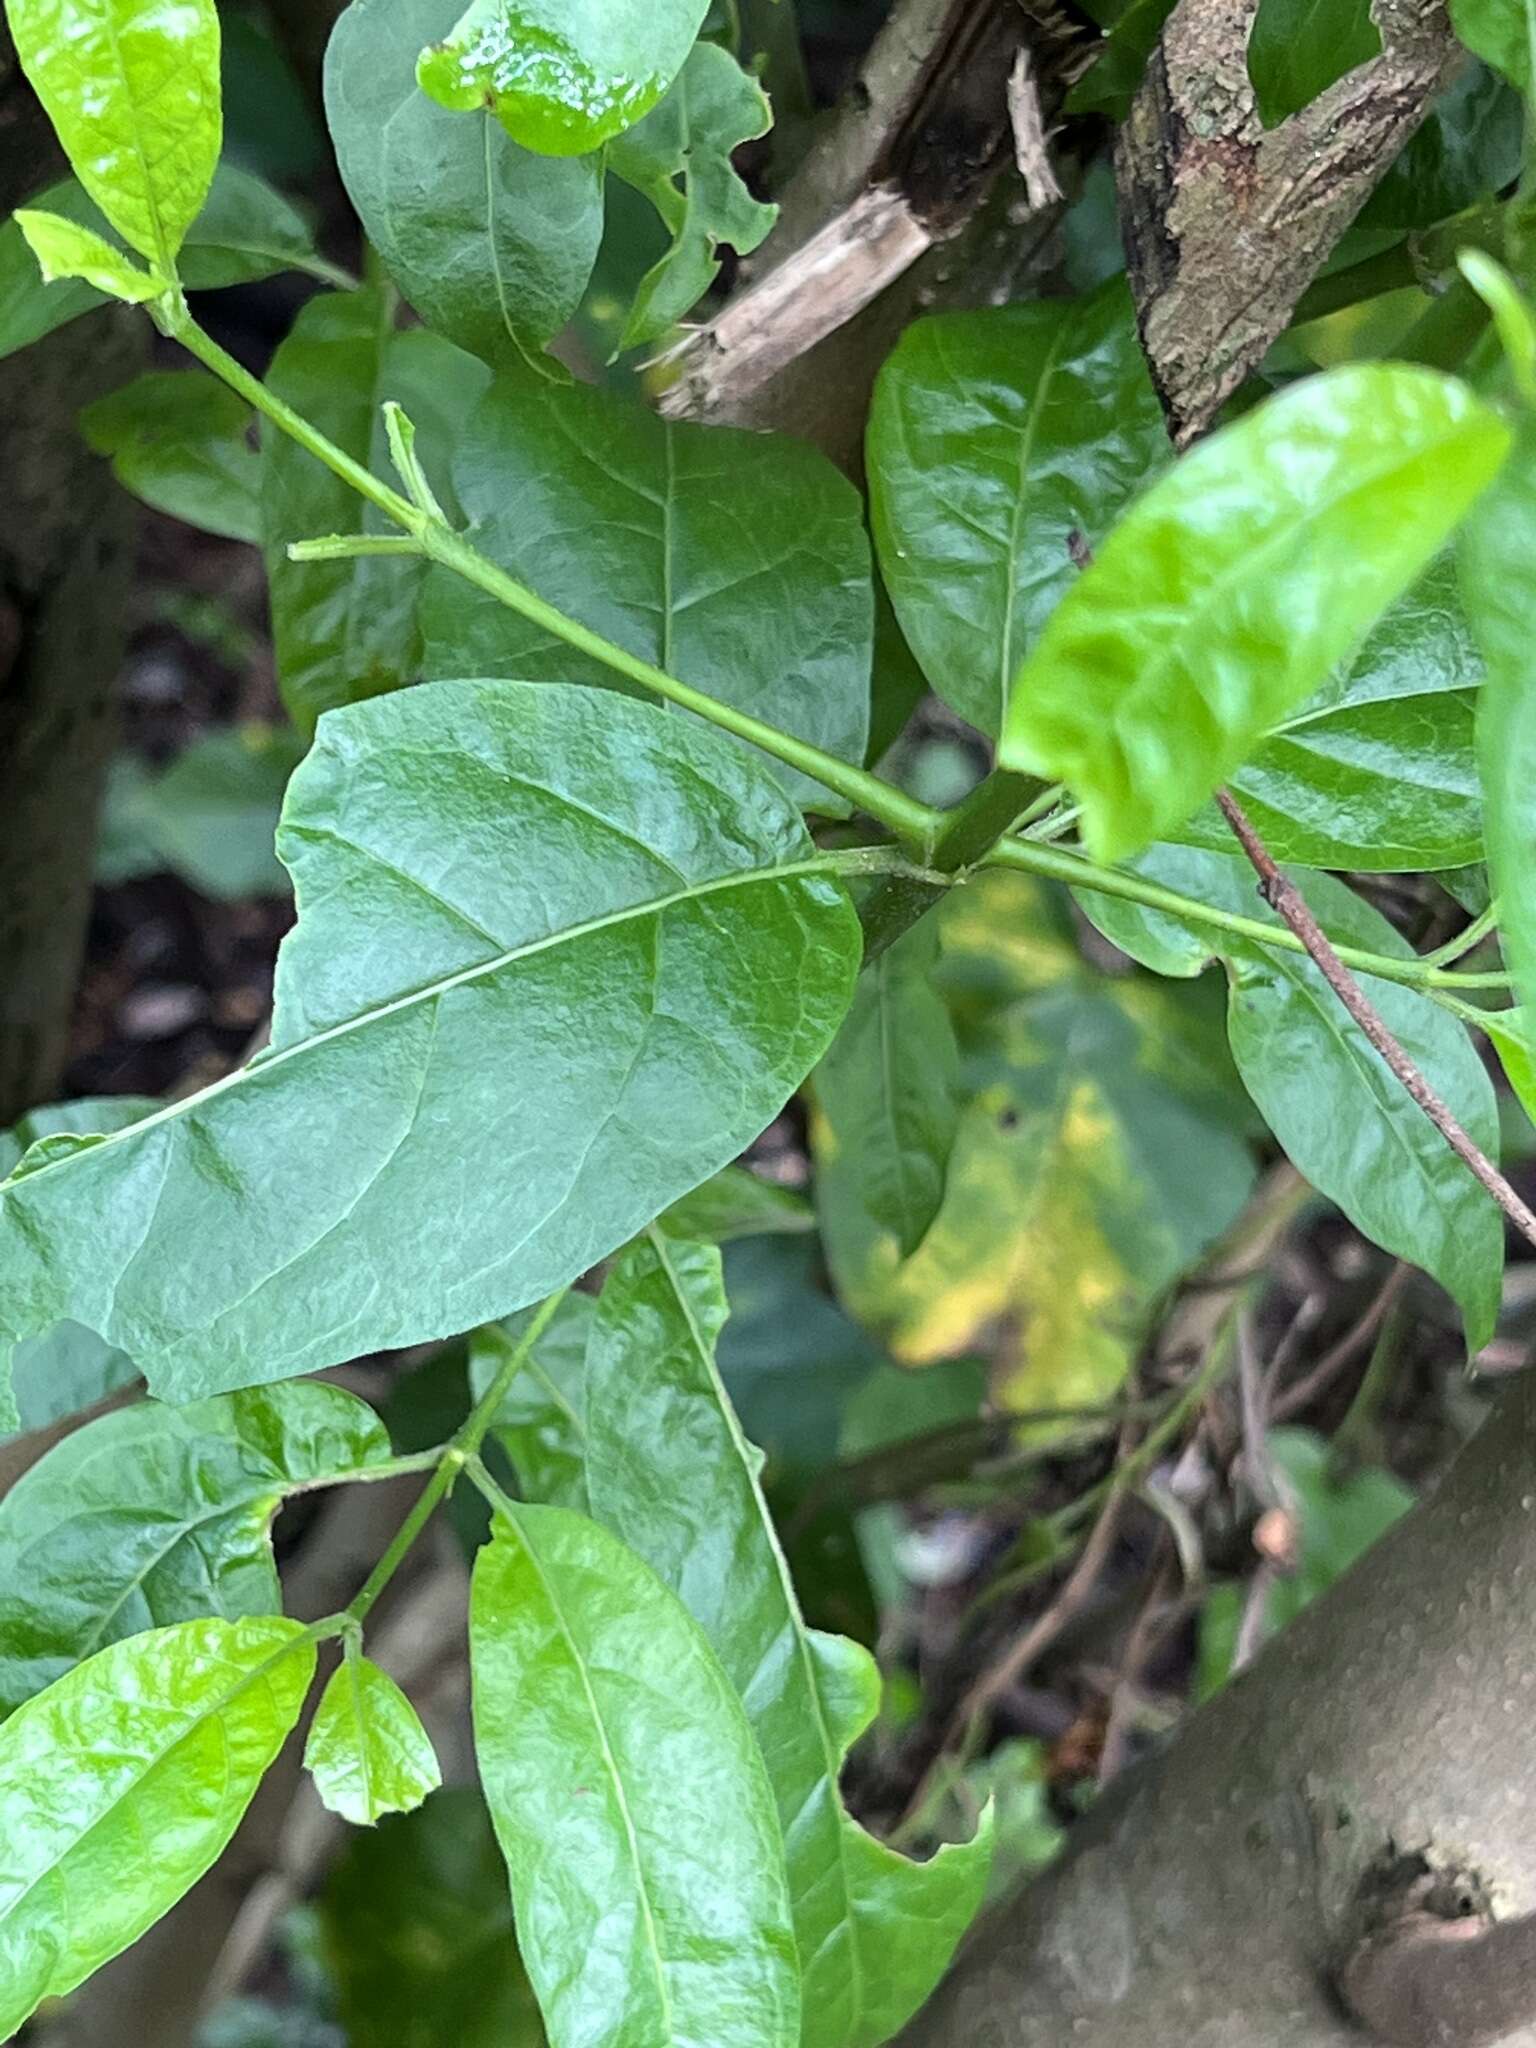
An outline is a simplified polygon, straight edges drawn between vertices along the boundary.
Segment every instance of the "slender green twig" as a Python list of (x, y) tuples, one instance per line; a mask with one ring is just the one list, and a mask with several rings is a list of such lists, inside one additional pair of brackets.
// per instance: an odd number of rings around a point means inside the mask
[(394, 1575), (430, 1517), (453, 1488), (460, 1473), (479, 1460), (480, 1448), (506, 1393), (569, 1290), (564, 1287), (544, 1300), (506, 1361), (451, 1441), (437, 1455), (436, 1470), (346, 1613), (360, 1625)]

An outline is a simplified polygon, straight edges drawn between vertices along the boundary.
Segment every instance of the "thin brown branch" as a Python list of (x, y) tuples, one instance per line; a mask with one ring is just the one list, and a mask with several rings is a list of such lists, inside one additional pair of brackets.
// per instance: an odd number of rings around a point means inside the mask
[(1218, 804), (1258, 875), (1263, 896), (1300, 941), (1340, 1001), (1396, 1079), (1507, 1216), (1534, 1246), (1536, 1242), (1536, 1215), (1466, 1131), (1403, 1048), (1338, 955), (1300, 893), (1279, 868), (1243, 810), (1225, 789), (1217, 793)]
[(1281, 1423), (1310, 1406), (1375, 1335), (1406, 1284), (1411, 1270), (1404, 1262), (1396, 1262), (1384, 1282), (1355, 1323), (1337, 1340), (1303, 1379), (1279, 1392), (1271, 1407), (1275, 1420)]

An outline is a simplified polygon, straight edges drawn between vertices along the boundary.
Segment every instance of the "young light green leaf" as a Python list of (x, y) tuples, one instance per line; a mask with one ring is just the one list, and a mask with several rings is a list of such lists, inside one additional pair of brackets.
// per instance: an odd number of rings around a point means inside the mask
[(768, 99), (757, 82), (718, 44), (699, 42), (664, 98), (641, 122), (609, 145), (609, 170), (649, 197), (672, 237), (671, 246), (643, 278), (620, 337), (620, 350), (664, 336), (703, 296), (719, 273), (718, 245), (725, 242), (743, 256), (758, 248), (773, 225), (778, 208), (755, 200), (733, 166), (731, 153), (742, 144), (766, 134), (773, 123)]
[[(286, 555), (290, 542), (332, 532), (396, 533), (391, 523), (301, 447), (281, 433), (263, 428), (261, 507), (280, 686), (289, 714), (306, 737), (323, 711), (370, 698), (419, 680), (424, 670), (414, 616), (425, 565), (420, 560), (395, 556), (294, 563)], [(392, 295), (382, 288), (314, 299), (305, 307), (275, 357), (267, 380), (271, 388), (359, 461), (387, 474), (388, 450), (382, 407), (387, 399), (399, 403), (418, 427), (418, 447), (436, 492), (451, 507), (448, 459), (465, 419), (490, 380), (483, 364), (422, 329), (394, 332)]]
[[(290, 203), (259, 178), (226, 163), (217, 170), (207, 201), (187, 235), (180, 259), (181, 278), (188, 290), (210, 290), (261, 278), (285, 269), (308, 270), (335, 282), (335, 271), (316, 254), (309, 228)], [(33, 200), (34, 210), (58, 216), (102, 238), (121, 260), (102, 290), (77, 278), (46, 286), (18, 223), (19, 215), (0, 224), (0, 359), (122, 294), (119, 273), (124, 267), (135, 279), (142, 273), (122, 255), (124, 244), (75, 178), (68, 178), (48, 187)]]
[[(505, 1393), (490, 1428), (511, 1463), (523, 1498), (584, 1513), (588, 1510), (585, 1470), (586, 1438), (586, 1350), (595, 1304), (591, 1296), (572, 1292), (563, 1299)], [(516, 1352), (535, 1310), (476, 1331), (470, 1342), (469, 1369), (472, 1396), (479, 1401)]]
[[(787, 438), (669, 422), (617, 394), (584, 386), (554, 390), (501, 379), (475, 413), (461, 441), (453, 474), (475, 544), (548, 601), (630, 651), (845, 760), (862, 761), (868, 719), (873, 614), (868, 547), (859, 496), (818, 452)], [(429, 673), (568, 679), (612, 687), (613, 673), (441, 569), (427, 578), (421, 613)], [(824, 812), (839, 806), (812, 780), (774, 763), (773, 771), (798, 798)], [(565, 543), (579, 531), (602, 555), (603, 575), (592, 576), (588, 556)]]
[(562, 1508), (507, 1505), (475, 1565), (469, 1617), (476, 1749), (482, 1784), (508, 1867), (524, 1958), (553, 2048), (600, 2042), (666, 2048), (797, 2048), (800, 1988), (780, 1831), (767, 1774), (740, 1700), (700, 1628), (651, 1570), (604, 1529)]
[(195, 740), (158, 773), (147, 770), (136, 757), (120, 756), (109, 779), (96, 871), (97, 879), (108, 886), (149, 873), (173, 872), (212, 899), (231, 901), (258, 894), (289, 894), (290, 877), (275, 855), (274, 838), (286, 786), (304, 751), (291, 727), (249, 724), (207, 733)]
[(1536, 544), (1536, 425), (1523, 419), (1512, 458), (1466, 525), (1462, 539), (1461, 572), (1469, 615), (1488, 662), (1488, 675), (1478, 706), (1478, 745), (1486, 809), (1489, 868), (1500, 909), (1501, 939), (1522, 1005), (1536, 1015), (1536, 589), (1532, 581)]
[[(1116, 944), (1160, 973), (1193, 975), (1218, 956), (1229, 973), (1229, 1039), (1244, 1084), (1291, 1162), (1373, 1242), (1428, 1271), (1461, 1306), (1473, 1353), (1490, 1339), (1499, 1303), (1504, 1241), (1497, 1209), (1361, 1034), (1315, 966), (1302, 954), (1226, 942), (1210, 931), (1159, 912), (1079, 891), (1084, 910)], [(1484, 1152), (1498, 1156), (1498, 1120), (1491, 1083), (1462, 1025), (1422, 993), (1362, 973), (1361, 986), (1416, 1065)], [(1245, 860), (1215, 853), (1158, 846), (1136, 863), (1138, 872), (1219, 908), (1270, 920)], [(1293, 876), (1334, 942), (1403, 958), (1413, 950), (1386, 919), (1333, 877), (1300, 873)]]
[(441, 1772), (432, 1744), (411, 1702), (386, 1672), (350, 1647), (322, 1693), (306, 1743), (304, 1761), (324, 1805), (351, 1823), (371, 1826), (386, 1814), (410, 1812), (441, 1784)]
[(0, 1572), (9, 1591), (0, 1648), (0, 1713), (9, 1712), (101, 1646), (142, 1630), (211, 1613), (231, 1619), (280, 1611), (282, 1598), (270, 1547), (270, 1523), (288, 1493), (354, 1475), (390, 1456), (390, 1442), (370, 1407), (342, 1389), (320, 1383), (302, 1382), (210, 1400), (180, 1410), (149, 1401), (99, 1417), (54, 1446), (0, 1501)]
[(0, 1342), (73, 1316), (128, 1351), (168, 1399), (282, 1379), (369, 1351), (447, 1335), (545, 1297), (609, 1253), (758, 1136), (825, 1048), (850, 999), (859, 935), (850, 903), (778, 787), (746, 754), (694, 721), (579, 686), (468, 681), (429, 685), (331, 715), (290, 786), (278, 849), (295, 878), (300, 920), (280, 953), (272, 1046), (247, 1068), (133, 1128), (0, 1187)]
[(1292, 386), (1192, 450), (1132, 507), (1054, 614), (1016, 680), (999, 754), (1007, 765), (1067, 781), (1083, 804), (1085, 840), (1097, 859), (1119, 859), (1179, 828), (1268, 731), (1321, 684), (1380, 614), (1421, 572), (1495, 473), (1509, 448), (1509, 430), (1462, 383), (1414, 365), (1346, 365)]
[(46, 212), (23, 209), (14, 214), (15, 223), (36, 262), (44, 285), (78, 282), (125, 303), (144, 303), (159, 296), (167, 287), (163, 278), (139, 268), (99, 235), (60, 216)]
[(219, 71), (219, 22), (214, 0), (6, 0), (8, 19), (22, 66), (51, 120), (77, 177), (111, 223), (163, 278), (171, 278), (184, 235), (204, 204), (217, 165), (222, 137)]
[(423, 43), (447, 34), (459, 11), (459, 0), (352, 0), (331, 39), (326, 58), (326, 106), (343, 180), (370, 238), (391, 274), (427, 324), (492, 365), (532, 363), (555, 379), (564, 375), (544, 347), (575, 313), (595, 262), (603, 227), (601, 164), (596, 156), (554, 159), (523, 149), (484, 106), (456, 116), (418, 90), (414, 56)]
[(347, 2048), (545, 2048), (545, 2038), (517, 1949), (505, 1869), (483, 1800), (474, 1785), (447, 1786), (408, 1816), (390, 1818), (376, 1830), (351, 1833), (317, 1901)]
[(1521, 91), (1528, 92), (1533, 84), (1533, 37), (1528, 0), (1448, 0), (1452, 25), (1460, 41)]
[(1490, 310), (1516, 386), (1526, 406), (1536, 406), (1536, 315), (1506, 269), (1483, 251), (1475, 248), (1460, 251), (1456, 260), (1465, 279), (1476, 290)]
[(935, 316), (908, 327), (877, 379), (866, 452), (880, 568), (904, 632), (937, 694), (982, 731), (997, 736), (1018, 664), (1077, 573), (1086, 550), (1098, 545), (1128, 500), (1168, 458), (1167, 436), (1138, 337), (1129, 289), (1118, 278), (1090, 297)]
[(642, 118), (666, 91), (686, 59), (706, 13), (707, 0), (472, 0), (447, 36), (421, 52), (417, 76), (423, 91), (454, 112), (472, 112), (488, 105), (511, 136), (527, 148), (556, 157), (589, 153)]
[(883, 952), (862, 974), (850, 1012), (816, 1074), (816, 1095), (826, 1127), (826, 1143), (842, 1163), (844, 1188), (861, 1204), (876, 1227), (893, 1234), (903, 1258), (916, 1249), (940, 1207), (960, 1110), (959, 1051), (948, 1010), (932, 981), (938, 957), (938, 928), (929, 918)]
[(91, 449), (109, 458), (119, 483), (149, 505), (202, 530), (237, 540), (260, 541), (259, 457), (247, 438), (253, 415), (244, 401), (207, 373), (199, 371), (153, 371), (85, 408), (79, 423)]
[(846, 1752), (877, 1711), (880, 1686), (875, 1663), (859, 1645), (807, 1630), (757, 1477), (762, 1460), (743, 1435), (716, 1371), (714, 1346), (727, 1315), (718, 1250), (656, 1235), (628, 1250), (605, 1284), (589, 1347), (588, 1476), (593, 1514), (660, 1573), (704, 1630), (742, 1699), (768, 1766), (782, 1826), (803, 1979), (802, 2048), (874, 2048), (892, 2037), (933, 1988), (981, 1898), (990, 1854), (990, 1829), (924, 1865), (915, 1865), (859, 1829), (842, 1807), (837, 1785)]
[(1382, 39), (1371, 12), (1370, 0), (1261, 0), (1248, 37), (1247, 68), (1263, 127), (1273, 128), (1308, 105), (1350, 71), (1381, 53)]
[[(1395, 872), (1450, 869), (1482, 859), (1483, 814), (1475, 747), (1476, 691), (1485, 670), (1458, 592), (1454, 556), (1448, 553), (1381, 620), (1353, 661), (1276, 727), (1227, 781), (1275, 857), (1312, 866)], [(1181, 841), (1226, 853), (1233, 849), (1230, 829), (1214, 803), (1203, 807), (1177, 835)]]
[(46, 1997), (62, 1997), (156, 1922), (218, 1858), (297, 1717), (315, 1667), (314, 1646), (299, 1623), (269, 1616), (258, 1620), (199, 1620), (116, 1643), (68, 1674), (0, 1727), (0, 2036), (9, 2037)]

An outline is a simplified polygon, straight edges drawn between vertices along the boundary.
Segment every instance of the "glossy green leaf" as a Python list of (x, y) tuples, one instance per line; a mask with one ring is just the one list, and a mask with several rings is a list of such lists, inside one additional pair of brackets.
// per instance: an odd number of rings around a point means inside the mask
[[(290, 438), (264, 426), (261, 508), (280, 687), (291, 717), (307, 736), (321, 712), (385, 693), (420, 679), (424, 671), (414, 615), (425, 569), (421, 560), (382, 556), (293, 564), (285, 553), (291, 541), (337, 532), (396, 532), (388, 520)], [(380, 289), (316, 298), (305, 307), (271, 364), (268, 385), (342, 448), (381, 475), (390, 473), (382, 406), (388, 399), (399, 403), (417, 427), (417, 448), (436, 493), (451, 508), (448, 464), (455, 439), (489, 379), (483, 364), (423, 329), (394, 331), (392, 294)]]
[[(858, 495), (817, 451), (786, 438), (667, 422), (626, 396), (584, 386), (547, 390), (508, 380), (498, 382), (467, 424), (453, 472), (475, 545), (556, 606), (630, 651), (750, 713), (848, 760), (862, 760), (868, 718), (872, 623), (869, 553)], [(614, 683), (613, 673), (472, 588), (446, 569), (428, 576), (421, 614), (429, 672)], [(774, 763), (784, 784), (821, 811), (838, 807), (814, 782)]]
[(158, 1920), (212, 1864), (228, 1842), (264, 1774), (297, 1718), (314, 1669), (315, 1649), (300, 1624), (268, 1616), (258, 1620), (191, 1622), (113, 1644), (20, 1709), (0, 1730), (0, 2035), (8, 2038), (45, 1998), (66, 1994)]
[(509, 1505), (475, 1564), (470, 1615), (475, 1737), (481, 1779), (508, 1868), (524, 1958), (553, 2048), (596, 2042), (670, 2048), (793, 2048), (799, 2039), (800, 1989), (779, 1825), (766, 1772), (739, 1698), (697, 1624), (651, 1570), (607, 1531), (565, 1509)]
[(597, 157), (551, 159), (520, 147), (486, 108), (453, 115), (418, 90), (415, 57), (424, 43), (447, 33), (460, 11), (458, 0), (352, 0), (330, 41), (326, 63), (326, 107), (343, 179), (374, 248), (428, 326), (492, 364), (539, 362), (553, 378), (563, 374), (543, 348), (575, 313), (596, 258), (603, 227), (601, 168)]
[[(8, 1434), (39, 1429), (83, 1411), (137, 1379), (136, 1367), (126, 1355), (83, 1326), (67, 1321), (16, 1346), (12, 1364), (12, 1389), (0, 1388), (0, 1440)], [(160, 1105), (152, 1098), (125, 1096), (96, 1098), (36, 1109), (9, 1131), (0, 1132), (0, 1181), (10, 1174), (35, 1140), (62, 1133), (103, 1133), (125, 1127), (152, 1113)]]
[(144, 303), (161, 295), (168, 287), (161, 276), (147, 272), (120, 253), (101, 236), (58, 215), (23, 209), (14, 214), (15, 224), (35, 261), (44, 288), (58, 284), (83, 286), (129, 304)]
[(1478, 739), (1487, 814), (1487, 845), (1491, 877), (1500, 908), (1500, 935), (1522, 1004), (1536, 1013), (1536, 591), (1532, 583), (1536, 527), (1536, 428), (1524, 422), (1511, 461), (1467, 524), (1462, 543), (1463, 587), (1472, 623), (1488, 661), (1488, 677), (1478, 705)]
[[(1292, 1163), (1370, 1239), (1437, 1278), (1461, 1307), (1474, 1353), (1490, 1339), (1499, 1304), (1504, 1238), (1497, 1208), (1375, 1053), (1312, 963), (1302, 954), (1229, 943), (1208, 928), (1083, 892), (1080, 899), (1096, 924), (1121, 947), (1163, 974), (1197, 974), (1212, 957), (1221, 957), (1230, 979), (1229, 1029), (1233, 1055), (1252, 1098)], [(1413, 1061), (1486, 1154), (1498, 1156), (1498, 1118), (1491, 1084), (1465, 1030), (1448, 1012), (1415, 990), (1361, 974), (1361, 986)], [(1218, 908), (1271, 920), (1242, 858), (1160, 846), (1137, 862), (1139, 872)], [(1413, 950), (1389, 922), (1341, 883), (1324, 874), (1294, 877), (1334, 942), (1403, 958)]]
[(741, 1238), (763, 1235), (802, 1235), (815, 1231), (814, 1213), (804, 1196), (739, 1166), (731, 1166), (682, 1198), (658, 1219), (659, 1226), (674, 1236), (721, 1244)]
[(119, 233), (168, 278), (185, 235), (205, 202), (219, 156), (222, 134), (219, 77), (219, 24), (214, 0), (6, 0), (8, 20), (21, 64), (55, 127), (77, 177)]
[(1270, 129), (1305, 108), (1345, 74), (1380, 54), (1383, 44), (1368, 0), (1260, 0), (1249, 35), (1246, 64), (1263, 126)]
[[(584, 1513), (588, 1510), (586, 1475), (586, 1352), (595, 1304), (590, 1294), (569, 1293), (537, 1339), (501, 1401), (490, 1428), (511, 1463), (523, 1498)], [(518, 1349), (534, 1310), (501, 1326), (489, 1325), (475, 1332), (470, 1345), (469, 1365), (471, 1392), (478, 1402)]]
[(1459, 41), (1522, 91), (1528, 91), (1532, 83), (1532, 34), (1527, 0), (1448, 0), (1452, 25)]
[(164, 770), (150, 771), (136, 757), (120, 756), (109, 779), (96, 871), (98, 880), (110, 886), (145, 874), (171, 871), (211, 898), (234, 901), (255, 894), (288, 894), (290, 877), (276, 857), (274, 841), (283, 794), (304, 750), (290, 728), (251, 724), (207, 733), (191, 742)]
[(408, 1698), (390, 1676), (368, 1658), (349, 1650), (323, 1690), (306, 1743), (304, 1758), (324, 1806), (356, 1825), (373, 1825), (386, 1814), (410, 1812), (441, 1784), (441, 1772), (429, 1738)]
[[(189, 231), (180, 258), (180, 276), (189, 290), (209, 290), (262, 278), (285, 269), (308, 270), (334, 279), (334, 272), (317, 256), (307, 225), (290, 203), (256, 176), (226, 164), (219, 167), (203, 209)], [(16, 218), (0, 223), (0, 359), (122, 294), (110, 282), (101, 289), (82, 281), (45, 285)], [(61, 217), (99, 236), (120, 253), (124, 245), (80, 184), (71, 177), (46, 188), (32, 203), (36, 210)]]
[(699, 42), (664, 98), (641, 122), (609, 145), (608, 168), (651, 199), (672, 237), (669, 249), (642, 279), (617, 346), (626, 349), (661, 337), (686, 315), (710, 287), (719, 272), (718, 246), (723, 242), (744, 256), (759, 247), (777, 218), (777, 207), (756, 201), (733, 166), (732, 151), (767, 133), (773, 121), (769, 102), (760, 85), (718, 44)]
[(1080, 573), (1073, 556), (1098, 545), (1133, 494), (1168, 458), (1168, 441), (1139, 340), (1128, 287), (1118, 278), (1085, 300), (1039, 302), (928, 318), (908, 327), (879, 376), (870, 420), (867, 460), (879, 564), (903, 630), (937, 694), (972, 723), (994, 737), (1000, 731), (1013, 675), (1055, 606)]
[(915, 1865), (866, 1834), (843, 1811), (837, 1787), (845, 1753), (878, 1710), (879, 1672), (862, 1646), (807, 1630), (758, 1480), (761, 1458), (743, 1435), (715, 1369), (715, 1344), (728, 1312), (718, 1250), (656, 1235), (628, 1251), (606, 1282), (588, 1349), (588, 1476), (593, 1514), (650, 1564), (679, 1597), (709, 1638), (746, 1708), (768, 1768), (782, 1824), (804, 1991), (803, 2048), (871, 2048), (890, 2039), (935, 1986), (980, 1899), (990, 1855), (989, 1830), (928, 1864)]
[(665, 92), (684, 64), (706, 13), (707, 0), (471, 0), (447, 36), (422, 51), (417, 73), (423, 91), (455, 112), (472, 112), (488, 105), (514, 140), (533, 150), (559, 157), (590, 152), (642, 118)]
[[(1438, 870), (1481, 860), (1483, 813), (1475, 747), (1476, 692), (1485, 671), (1457, 590), (1454, 560), (1447, 554), (1382, 619), (1353, 660), (1277, 727), (1227, 781), (1276, 858), (1315, 866), (1393, 872)], [(1213, 803), (1202, 809), (1177, 835), (1186, 842), (1229, 853), (1233, 843), (1227, 823)]]
[(110, 459), (117, 481), (144, 502), (188, 524), (224, 537), (253, 542), (260, 540), (259, 459), (247, 436), (253, 417), (247, 403), (202, 370), (151, 372), (85, 408), (79, 424), (92, 450)]
[(483, 1800), (473, 1786), (449, 1786), (408, 1816), (388, 1818), (375, 1830), (350, 1836), (318, 1899), (325, 1951), (335, 1981), (347, 2048), (544, 2048), (544, 2034), (516, 1946), (506, 1874)]
[(148, 1401), (101, 1416), (59, 1443), (0, 1500), (0, 1570), (9, 1589), (0, 1634), (0, 1712), (8, 1712), (104, 1645), (152, 1627), (213, 1614), (229, 1619), (280, 1611), (281, 1596), (270, 1545), (271, 1521), (287, 1494), (361, 1472), (390, 1456), (389, 1441), (371, 1408), (343, 1390), (323, 1383), (300, 1382), (175, 1408)]
[(828, 1144), (841, 1160), (845, 1191), (861, 1204), (875, 1227), (893, 1234), (903, 1258), (916, 1249), (940, 1207), (960, 1110), (959, 1052), (948, 1010), (932, 982), (938, 954), (938, 926), (927, 918), (880, 955), (862, 974), (850, 1012), (817, 1072), (815, 1084)]
[(1083, 805), (1085, 838), (1095, 858), (1116, 860), (1179, 828), (1272, 727), (1320, 686), (1376, 619), (1419, 575), (1496, 471), (1509, 446), (1508, 429), (1464, 384), (1408, 364), (1346, 365), (1294, 385), (1193, 449), (1131, 508), (1053, 616), (1016, 680), (1000, 753), (1007, 765), (1067, 781)]
[(431, 685), (331, 715), (290, 786), (279, 846), (294, 877), (300, 918), (280, 954), (272, 1046), (247, 1068), (124, 1133), (24, 1170), (0, 1188), (0, 1342), (73, 1316), (128, 1351), (169, 1399), (280, 1379), (370, 1351), (447, 1335), (550, 1294), (622, 1244), (669, 1203), (730, 1161), (765, 1127), (825, 1048), (848, 1003), (859, 950), (856, 917), (777, 785), (742, 752), (696, 723), (582, 687), (468, 681)]

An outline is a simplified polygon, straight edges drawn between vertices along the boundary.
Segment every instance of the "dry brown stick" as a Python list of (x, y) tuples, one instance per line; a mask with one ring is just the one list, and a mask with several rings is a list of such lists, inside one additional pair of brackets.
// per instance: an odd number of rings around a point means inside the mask
[(1216, 794), (1218, 804), (1257, 873), (1264, 898), (1298, 938), (1351, 1017), (1401, 1085), (1502, 1210), (1531, 1243), (1536, 1246), (1536, 1215), (1455, 1117), (1405, 1051), (1337, 953), (1298, 890), (1281, 871), (1239, 804), (1223, 789)]
[(1306, 1408), (1326, 1389), (1337, 1373), (1343, 1369), (1374, 1336), (1406, 1284), (1411, 1270), (1405, 1262), (1395, 1263), (1383, 1284), (1357, 1320), (1337, 1341), (1302, 1380), (1278, 1393), (1271, 1407), (1275, 1421), (1283, 1422)]

